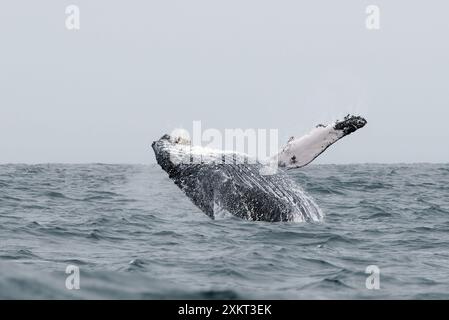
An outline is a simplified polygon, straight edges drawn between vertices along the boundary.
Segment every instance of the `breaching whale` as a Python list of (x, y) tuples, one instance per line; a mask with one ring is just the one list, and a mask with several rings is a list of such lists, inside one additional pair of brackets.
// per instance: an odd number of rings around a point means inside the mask
[(328, 125), (318, 125), (309, 133), (299, 138), (291, 137), (288, 142), (273, 159), (276, 159), (279, 169), (274, 173), (266, 174), (267, 163), (253, 162), (249, 163), (247, 155), (233, 152), (207, 149), (196, 146), (192, 147), (190, 142), (179, 136), (164, 135), (158, 140), (152, 143), (157, 162), (173, 181), (191, 200), (196, 206), (212, 219), (220, 212), (228, 212), (233, 215), (247, 220), (277, 222), (282, 221), (320, 221), (323, 216), (321, 211), (312, 198), (305, 193), (289, 176), (288, 170), (303, 167), (311, 162), (331, 145), (340, 139), (363, 127), (367, 123), (365, 119), (359, 116), (348, 116), (343, 119)]

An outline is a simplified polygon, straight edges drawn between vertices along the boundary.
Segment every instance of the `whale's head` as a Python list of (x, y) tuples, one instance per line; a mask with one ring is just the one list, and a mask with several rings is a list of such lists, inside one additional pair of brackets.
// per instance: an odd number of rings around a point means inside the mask
[(156, 157), (157, 163), (161, 166), (163, 170), (169, 173), (174, 167), (174, 165), (170, 156), (170, 151), (174, 144), (173, 139), (169, 134), (164, 134), (159, 140), (155, 141), (151, 145)]
[(152, 148), (155, 154), (157, 162), (161, 166), (163, 170), (170, 174), (175, 170), (176, 166), (184, 161), (186, 156), (185, 147), (190, 145), (190, 140), (182, 135), (181, 135), (175, 133), (170, 135), (168, 134), (163, 135), (160, 139), (152, 143)]
[(346, 135), (347, 135), (365, 126), (367, 123), (366, 119), (360, 116), (348, 115), (342, 120), (336, 121), (336, 122), (333, 129), (341, 131)]

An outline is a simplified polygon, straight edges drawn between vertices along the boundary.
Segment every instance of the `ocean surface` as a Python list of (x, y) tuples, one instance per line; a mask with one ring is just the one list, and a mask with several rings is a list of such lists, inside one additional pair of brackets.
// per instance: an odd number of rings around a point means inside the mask
[[(227, 216), (213, 221), (192, 204), (157, 165), (51, 165), (0, 165), (0, 298), (17, 299), (26, 298), (89, 299), (93, 298), (194, 299), (331, 299), (411, 299), (449, 299), (449, 164), (345, 165), (313, 165), (290, 174), (312, 196), (326, 217), (319, 223), (282, 223), (250, 222)], [(66, 289), (66, 266), (77, 266), (80, 271), (80, 290)], [(367, 266), (377, 266), (379, 275), (366, 273)], [(369, 276), (368, 284), (379, 283), (379, 289), (368, 289), (366, 283)]]

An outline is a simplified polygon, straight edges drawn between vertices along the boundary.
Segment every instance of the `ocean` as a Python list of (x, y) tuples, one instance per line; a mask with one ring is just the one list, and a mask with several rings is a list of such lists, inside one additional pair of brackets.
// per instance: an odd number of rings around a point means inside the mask
[[(0, 165), (0, 298), (9, 299), (326, 299), (449, 299), (449, 164), (409, 164), (313, 165), (289, 173), (315, 201), (326, 216), (321, 223), (281, 223), (253, 222), (227, 216), (212, 220), (192, 204), (157, 165), (110, 165), (100, 164), (78, 165), (11, 165)], [(79, 269), (79, 289), (67, 287), (67, 279), (74, 267)]]

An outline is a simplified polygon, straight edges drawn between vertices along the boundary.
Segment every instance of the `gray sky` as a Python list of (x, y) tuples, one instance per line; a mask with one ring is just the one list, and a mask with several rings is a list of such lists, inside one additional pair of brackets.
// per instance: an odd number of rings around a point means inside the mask
[[(108, 0), (3, 1), (0, 6), (0, 163), (19, 162), (31, 163), (62, 162), (151, 163), (155, 160), (149, 143), (176, 127), (191, 129), (193, 120), (201, 120), (204, 128), (279, 128), (281, 145), (292, 135), (301, 135), (318, 123), (331, 121), (349, 112), (364, 115), (369, 122), (366, 127), (336, 144), (318, 159), (322, 163), (389, 162), (449, 162), (449, 131), (447, 123), (449, 112), (449, 3), (444, 1), (387, 1), (207, 0), (143, 0), (114, 1)], [(65, 26), (65, 7), (71, 3), (80, 6), (80, 31), (68, 31)], [(367, 30), (365, 7), (371, 4), (380, 6), (380, 30)]]

